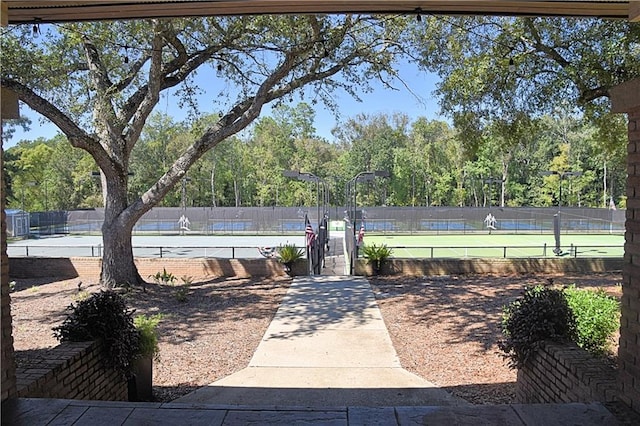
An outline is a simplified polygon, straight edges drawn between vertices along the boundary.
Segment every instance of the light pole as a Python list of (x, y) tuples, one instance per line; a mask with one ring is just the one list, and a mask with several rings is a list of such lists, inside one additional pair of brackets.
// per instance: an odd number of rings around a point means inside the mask
[(565, 177), (580, 176), (583, 174), (579, 171), (544, 171), (539, 173), (544, 176), (557, 175), (559, 176), (558, 210), (554, 217), (554, 231), (555, 247), (552, 252), (558, 256), (562, 254), (562, 251), (560, 247), (560, 232), (561, 222), (560, 211), (562, 204), (562, 182)]
[[(327, 207), (329, 200), (329, 193), (327, 184), (325, 180), (313, 174), (314, 173), (295, 171), (285, 170), (283, 172), (283, 176), (307, 182), (316, 182), (316, 196), (317, 214), (318, 222), (320, 223), (322, 219), (328, 212)], [(320, 184), (322, 184), (322, 214), (321, 216), (320, 203)]]
[(187, 176), (186, 176), (182, 179), (181, 196), (181, 205), (183, 212), (183, 214), (186, 210), (186, 190), (187, 182), (191, 182), (191, 178)]
[[(377, 171), (365, 171), (359, 173), (347, 183), (347, 191), (351, 190), (352, 199), (353, 203), (350, 205), (353, 209), (352, 224), (354, 228), (354, 235), (355, 233), (356, 222), (357, 202), (357, 181), (371, 181), (375, 179), (375, 177), (382, 177), (386, 178), (390, 176), (389, 171), (383, 170), (379, 170)], [(347, 196), (347, 200), (351, 201), (349, 196)]]
[(489, 234), (491, 234), (492, 230), (495, 229), (496, 220), (492, 213), (492, 199), (493, 193), (492, 189), (494, 184), (502, 184), (504, 179), (489, 177), (491, 178), (484, 179), (484, 183), (489, 185), (489, 213), (485, 220), (487, 227), (489, 230)]
[(489, 206), (491, 211), (492, 205), (492, 199), (493, 193), (492, 188), (493, 190), (493, 184), (501, 184), (503, 183), (503, 179), (491, 177), (490, 178), (484, 179), (484, 183), (489, 185)]
[(556, 175), (559, 176), (559, 183), (558, 206), (559, 210), (562, 205), (562, 184), (563, 180), (567, 177), (577, 177), (582, 175), (582, 172), (578, 171), (544, 171), (539, 173), (544, 176)]
[[(390, 175), (389, 171), (383, 170), (379, 170), (377, 171), (368, 171), (360, 172), (347, 183), (345, 191), (347, 203), (347, 210), (352, 228), (352, 234), (349, 239), (348, 245), (351, 259), (349, 263), (350, 273), (353, 273), (353, 267), (355, 260), (358, 256), (357, 235), (356, 224), (357, 226), (357, 181), (371, 181), (375, 179), (375, 177), (389, 177)], [(351, 208), (353, 213), (351, 216)]]
[[(307, 258), (310, 259), (309, 265), (312, 273), (321, 274), (321, 269), (324, 265), (325, 248), (329, 242), (329, 231), (328, 227), (329, 221), (329, 215), (327, 207), (329, 199), (328, 187), (326, 181), (312, 173), (296, 171), (284, 170), (283, 176), (307, 182), (316, 182), (316, 196), (317, 218), (318, 222), (317, 231), (317, 242), (311, 251), (307, 245)], [(322, 182), (322, 215), (320, 208), (320, 185)]]

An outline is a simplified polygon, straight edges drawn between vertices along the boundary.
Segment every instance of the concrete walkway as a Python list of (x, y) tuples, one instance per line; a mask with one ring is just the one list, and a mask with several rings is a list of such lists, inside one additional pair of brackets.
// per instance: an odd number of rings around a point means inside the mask
[(338, 276), (296, 277), (248, 366), (243, 370), (176, 400), (181, 403), (207, 403), (233, 405), (259, 404), (316, 407), (356, 405), (363, 406), (404, 405), (466, 405), (465, 401), (455, 397), (417, 376), (402, 369), (368, 281), (363, 278)]
[(140, 403), (37, 399), (21, 399), (5, 401), (2, 405), (2, 425), (85, 425), (89, 426), (116, 425), (205, 425), (209, 426), (262, 425), (435, 425), (440, 426), (461, 425), (558, 426), (572, 424), (584, 426), (618, 425), (618, 421), (600, 404), (470, 405), (401, 368), (368, 282), (363, 278), (322, 276), (296, 278), (247, 368), (171, 403)]

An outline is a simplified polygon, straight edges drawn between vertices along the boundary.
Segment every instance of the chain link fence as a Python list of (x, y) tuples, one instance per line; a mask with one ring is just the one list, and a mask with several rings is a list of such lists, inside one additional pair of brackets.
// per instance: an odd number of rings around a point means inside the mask
[[(489, 212), (495, 219), (495, 232), (514, 233), (552, 233), (554, 216), (559, 213), (562, 233), (624, 233), (625, 211), (589, 208), (550, 208), (509, 208), (401, 207), (363, 207), (358, 209), (358, 216), (364, 219), (366, 233), (440, 234), (462, 234), (486, 231)], [(308, 215), (316, 231), (319, 220), (316, 207), (261, 207), (172, 208), (158, 207), (149, 211), (138, 221), (133, 230), (133, 234), (158, 234), (243, 235), (290, 235), (304, 233), (304, 215)], [(30, 213), (31, 234), (100, 234), (105, 209), (97, 208), (84, 210), (41, 212)], [(328, 209), (330, 218), (330, 230), (344, 230), (344, 207), (332, 207)]]

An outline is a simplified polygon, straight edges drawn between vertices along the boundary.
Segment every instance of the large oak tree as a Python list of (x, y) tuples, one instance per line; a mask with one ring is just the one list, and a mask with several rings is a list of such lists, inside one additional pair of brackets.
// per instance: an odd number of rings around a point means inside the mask
[[(401, 49), (401, 45), (387, 42), (396, 39), (402, 21), (368, 16), (264, 16), (216, 17), (196, 19), (152, 20), (66, 24), (42, 29), (40, 38), (34, 38), (30, 27), (15, 27), (2, 35), (2, 86), (15, 92), (20, 100), (55, 124), (73, 146), (89, 152), (101, 170), (105, 217), (102, 229), (104, 248), (101, 283), (106, 286), (137, 284), (142, 281), (133, 260), (131, 233), (136, 221), (163, 198), (198, 159), (222, 141), (245, 128), (257, 118), (266, 103), (289, 98), (294, 92), (304, 90), (308, 96), (333, 108), (332, 91), (339, 88), (353, 94), (368, 87), (368, 81), (377, 78), (385, 82), (393, 78), (392, 62)], [(126, 199), (130, 156), (148, 118), (160, 100), (162, 91), (179, 90), (186, 109), (203, 89), (193, 85), (196, 72), (206, 73), (207, 79), (222, 79), (230, 90), (210, 97), (219, 119), (205, 129), (163, 172), (162, 176), (137, 199)]]
[(502, 136), (513, 146), (520, 142), (512, 129), (535, 125), (535, 119), (545, 114), (553, 114), (560, 108), (571, 114), (580, 114), (596, 125), (600, 132), (599, 136), (605, 149), (615, 146), (626, 138), (624, 120), (618, 115), (610, 114), (609, 89), (623, 82), (640, 77), (640, 24), (617, 20), (562, 18), (456, 17), (434, 17), (425, 18), (424, 26), (415, 28), (414, 35), (415, 56), (423, 59), (420, 63), (426, 69), (441, 76), (437, 92), (443, 112), (453, 118), (456, 127), (464, 131), (465, 142), (472, 153), (482, 140), (483, 131), (488, 126), (504, 128), (508, 131)]

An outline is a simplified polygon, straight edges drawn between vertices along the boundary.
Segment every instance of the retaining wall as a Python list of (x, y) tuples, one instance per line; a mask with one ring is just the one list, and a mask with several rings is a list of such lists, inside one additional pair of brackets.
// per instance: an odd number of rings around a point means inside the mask
[[(529, 259), (394, 259), (385, 262), (381, 273), (389, 275), (399, 274), (414, 276), (423, 276), (457, 274), (470, 274), (551, 273), (601, 272), (622, 270), (623, 260), (615, 258)], [(284, 268), (276, 259), (269, 259), (174, 258), (136, 258), (135, 261), (141, 276), (146, 279), (164, 269), (178, 278), (184, 276), (217, 278), (218, 277), (273, 277), (285, 275)], [(100, 276), (101, 259), (96, 257), (49, 258), (39, 257), (15, 257), (9, 259), (10, 274), (12, 278), (25, 278), (48, 277), (74, 278), (80, 276)], [(355, 265), (355, 275), (372, 275), (373, 271), (365, 259), (358, 259)], [(307, 275), (307, 261), (303, 260), (294, 264), (293, 275)]]
[[(272, 277), (285, 275), (284, 266), (275, 259), (233, 259), (211, 258), (190, 258), (186, 259), (164, 258), (136, 258), (135, 262), (142, 277), (146, 279), (164, 269), (178, 278), (183, 276), (216, 278), (221, 277), (237, 277), (241, 278), (254, 277)], [(101, 258), (93, 257), (52, 258), (38, 257), (14, 257), (9, 259), (10, 274), (12, 278), (56, 277), (67, 278), (74, 278), (80, 276), (99, 276), (101, 268)], [(295, 265), (294, 271), (299, 275), (304, 274), (306, 261)]]
[(92, 400), (128, 401), (128, 387), (127, 380), (117, 371), (104, 366), (103, 355), (100, 342), (66, 342), (55, 347), (44, 351), (16, 370), (18, 397), (33, 398), (83, 399)]
[[(403, 259), (395, 258), (384, 261), (381, 274), (391, 275), (398, 274), (413, 276), (427, 276), (457, 274), (461, 275), (470, 274), (501, 274), (524, 273), (562, 273), (618, 271), (622, 269), (623, 260), (619, 258), (538, 258), (514, 259)], [(372, 275), (373, 271), (366, 259), (358, 259), (355, 265), (355, 275)]]
[(529, 360), (526, 366), (518, 370), (517, 379), (516, 396), (518, 403), (533, 404), (537, 403), (606, 402), (614, 402), (617, 398), (617, 374), (614, 368), (601, 359), (595, 357), (575, 344), (559, 344), (546, 342)]

